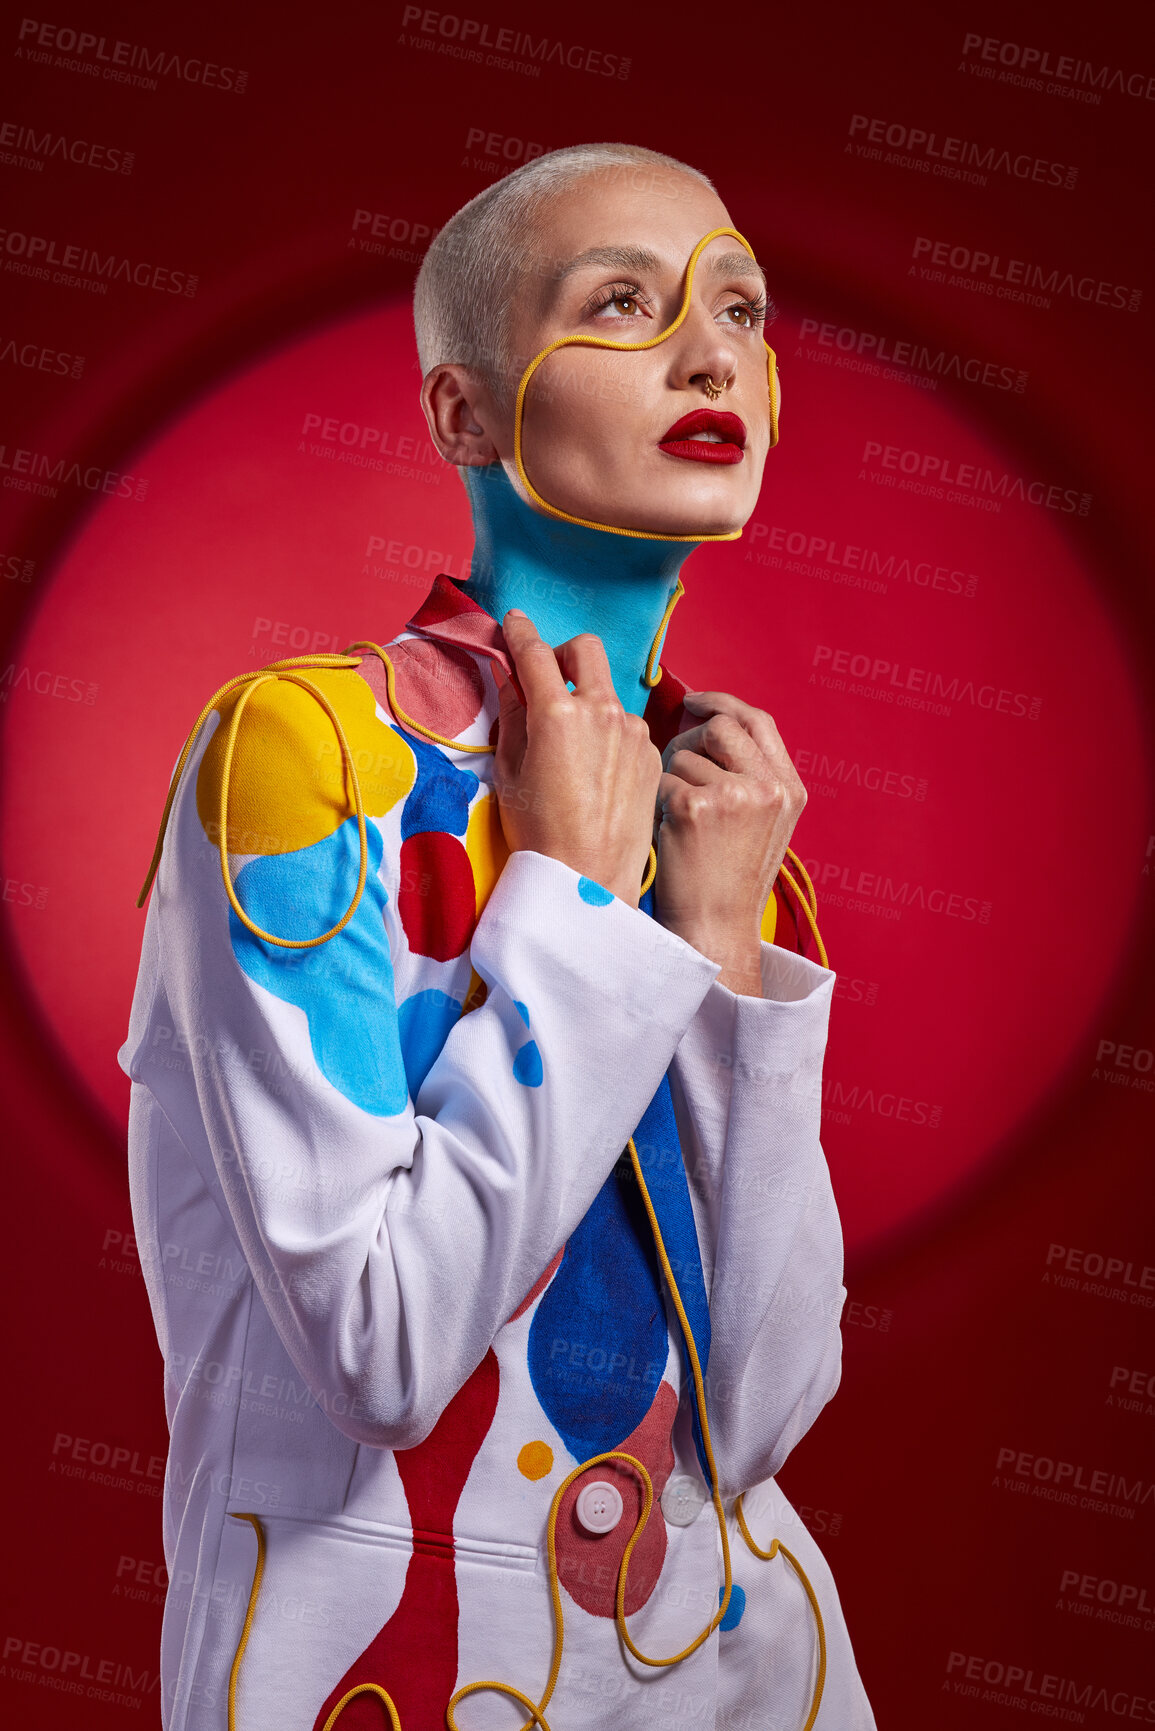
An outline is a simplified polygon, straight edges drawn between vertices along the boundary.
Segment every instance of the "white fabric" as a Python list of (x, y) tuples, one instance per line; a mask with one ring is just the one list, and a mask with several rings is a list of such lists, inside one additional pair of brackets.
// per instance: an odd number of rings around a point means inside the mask
[[(502, 1369), (498, 1410), (465, 1485), (454, 1528), (460, 1608), (458, 1682), (496, 1676), (538, 1696), (548, 1668), (553, 1632), (544, 1565), (545, 1516), (559, 1480), (574, 1464), (536, 1400), (524, 1365), (533, 1309), (506, 1322), (588, 1209), (668, 1068), (712, 1308), (709, 1414), (725, 1496), (745, 1488), (756, 1538), (780, 1532), (820, 1592), (831, 1660), (818, 1731), (870, 1731), (872, 1724), (828, 1568), (770, 1477), (838, 1386), (841, 1232), (818, 1137), (821, 1069), (834, 976), (806, 960), (763, 945), (763, 999), (739, 998), (717, 982), (718, 967), (626, 903), (587, 905), (566, 865), (530, 852), (509, 859), (463, 958), (443, 964), (410, 953), (397, 913), (400, 806), (379, 821), (397, 1002), (428, 985), (464, 998), (473, 964), (489, 995), (453, 1028), (418, 1093), (395, 1117), (370, 1116), (326, 1080), (314, 1059), (305, 1012), (250, 980), (234, 956), (218, 857), (197, 816), (194, 787), (203, 741), (183, 777), (151, 906), (123, 1066), (132, 1079), (130, 1166), (134, 1219), (164, 1365), (170, 1441), (163, 1534), (170, 1579), (161, 1654), (165, 1731), (224, 1731), (228, 1678), (254, 1574), (255, 1533), (229, 1513), (254, 1512), (268, 1533), (269, 1564), (240, 1680), (237, 1731), (311, 1731), (320, 1704), (391, 1614), (401, 1595), (411, 1540), (408, 1506), (392, 1451), (419, 1443), (492, 1345)], [(567, 1601), (565, 1660), (549, 1717), (555, 1731), (601, 1726), (801, 1727), (811, 1694), (815, 1648), (813, 1616), (784, 1561), (757, 1562), (732, 1529), (735, 1577), (748, 1595), (742, 1623), (668, 1671), (625, 1662), (613, 1625)], [(716, 1608), (722, 1565), (710, 1503), (689, 1527), (671, 1526), (660, 1582), (630, 1627), (643, 1651), (671, 1653), (691, 1639)], [(675, 1472), (698, 1475), (675, 1336), (665, 1374), (680, 1399)], [(544, 1077), (536, 1088), (515, 1081), (510, 1059), (527, 1034), (515, 1003), (530, 1003)], [(461, 1708), (463, 1726), (513, 1728), (525, 1717), (508, 1700), (479, 1695)], [(527, 1436), (550, 1444), (557, 1466), (534, 1483), (512, 1469)], [(467, 737), (484, 739), (496, 711), (496, 691), (481, 657), (487, 707)], [(493, 759), (447, 752), (488, 791)]]

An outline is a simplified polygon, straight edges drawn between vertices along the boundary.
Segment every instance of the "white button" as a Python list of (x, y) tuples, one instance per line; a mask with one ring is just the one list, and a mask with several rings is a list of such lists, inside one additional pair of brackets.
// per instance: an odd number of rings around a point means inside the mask
[(577, 1499), (575, 1511), (579, 1522), (586, 1531), (600, 1535), (612, 1531), (621, 1520), (624, 1507), (622, 1497), (614, 1485), (606, 1481), (596, 1480), (584, 1486)]
[(707, 1498), (707, 1491), (703, 1481), (692, 1476), (683, 1474), (673, 1476), (667, 1483), (661, 1497), (662, 1512), (667, 1523), (679, 1527), (689, 1526), (695, 1521)]

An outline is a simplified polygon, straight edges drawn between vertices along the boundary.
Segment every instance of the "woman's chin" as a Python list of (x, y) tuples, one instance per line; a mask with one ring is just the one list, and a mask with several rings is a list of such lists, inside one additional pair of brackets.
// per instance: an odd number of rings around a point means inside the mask
[(594, 491), (590, 497), (578, 496), (572, 491), (561, 497), (543, 491), (543, 497), (570, 516), (608, 528), (631, 529), (659, 535), (699, 538), (734, 534), (742, 529), (752, 513), (753, 505), (732, 497), (719, 499), (716, 491), (703, 489), (701, 495), (665, 499), (651, 490), (644, 497), (616, 496), (608, 489)]

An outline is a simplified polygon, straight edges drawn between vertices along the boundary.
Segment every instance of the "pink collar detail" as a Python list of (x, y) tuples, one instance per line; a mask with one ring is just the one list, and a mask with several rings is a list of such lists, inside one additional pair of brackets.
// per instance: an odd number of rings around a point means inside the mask
[(463, 593), (447, 575), (439, 574), (426, 598), (408, 624), (407, 629), (418, 631), (434, 640), (458, 645), (496, 660), (512, 678), (514, 671), (506, 650), (500, 625), (474, 601)]
[[(516, 676), (505, 646), (501, 626), (446, 575), (439, 574), (426, 598), (406, 626), (436, 641), (457, 645), (497, 661), (517, 685)], [(662, 749), (678, 730), (683, 713), (680, 699), (687, 686), (665, 667), (661, 679), (651, 692), (644, 713), (653, 740)]]

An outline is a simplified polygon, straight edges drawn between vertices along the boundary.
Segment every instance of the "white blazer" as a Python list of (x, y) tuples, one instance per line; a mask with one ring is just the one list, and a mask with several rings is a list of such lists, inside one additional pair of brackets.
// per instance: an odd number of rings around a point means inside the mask
[[(692, 1428), (693, 1397), (669, 1295), (655, 1273), (619, 1155), (667, 1078), (701, 1265), (673, 1269), (709, 1297), (707, 1409), (735, 1581), (724, 1625), (677, 1665), (650, 1668), (626, 1653), (614, 1623), (618, 1563), (639, 1516), (639, 1476), (618, 1462), (591, 1468), (573, 1483), (556, 1524), (565, 1645), (546, 1719), (554, 1731), (665, 1725), (803, 1731), (818, 1679), (817, 1619), (793, 1564), (754, 1557), (734, 1522), (737, 1492), (758, 1545), (780, 1538), (816, 1593), (828, 1649), (818, 1731), (872, 1731), (830, 1569), (772, 1477), (838, 1386), (842, 1237), (820, 1139), (821, 1072), (834, 975), (801, 956), (764, 942), (761, 999), (730, 993), (712, 960), (556, 860), (528, 851), (505, 858), (489, 755), (460, 749), (488, 742), (497, 712), (494, 624), (442, 580), (391, 650), (402, 706), (455, 743), (438, 747), (394, 724), (377, 659), (356, 671), (304, 670), (342, 723), (364, 796), (367, 883), (354, 919), (324, 946), (288, 950), (254, 937), (228, 906), (218, 851), (221, 766), (235, 692), (212, 711), (181, 777), (152, 899), (123, 1067), (131, 1078), (130, 1169), (135, 1226), (164, 1363), (170, 1446), (163, 1512), (169, 1586), (161, 1648), (165, 1731), (358, 1731), (387, 1723), (379, 1691), (389, 1691), (405, 1731), (438, 1731), (457, 1687), (494, 1678), (540, 1701), (556, 1643), (545, 1542), (553, 1496), (598, 1437), (643, 1459), (658, 1497), (628, 1573), (627, 1627), (643, 1653), (665, 1657), (689, 1645), (719, 1608), (722, 1545)], [(262, 930), (303, 940), (337, 923), (355, 889), (361, 848), (330, 714), (311, 692), (282, 681), (257, 687), (239, 724), (227, 816), (229, 863), (240, 904)], [(460, 1703), (458, 1725), (512, 1731), (528, 1716), (510, 1697), (488, 1690)]]

